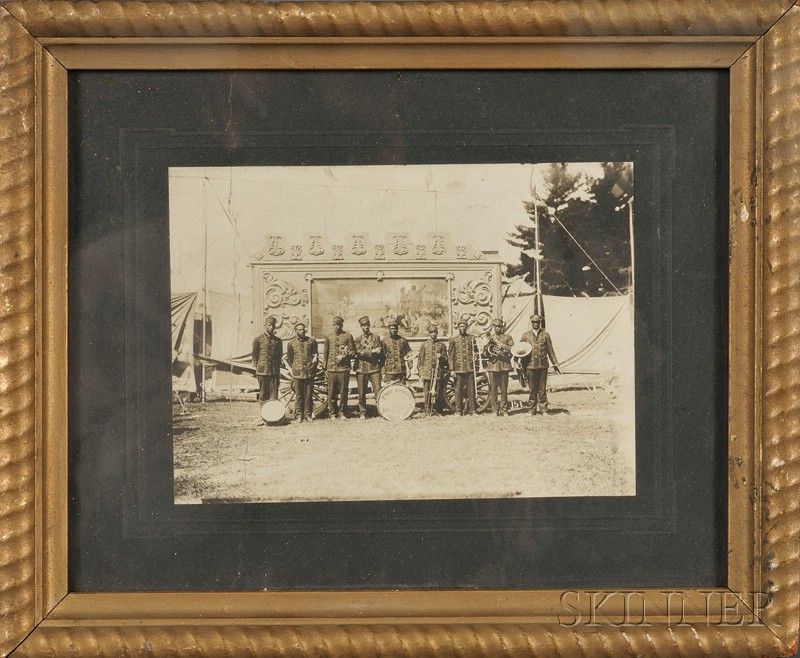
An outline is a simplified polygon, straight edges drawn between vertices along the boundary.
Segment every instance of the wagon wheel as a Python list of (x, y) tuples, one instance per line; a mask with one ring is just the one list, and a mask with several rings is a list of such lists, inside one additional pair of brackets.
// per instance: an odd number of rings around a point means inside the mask
[(327, 401), (327, 371), (319, 369), (316, 373), (314, 378), (312, 395), (313, 399), (314, 417), (319, 418), (326, 414), (328, 410)]
[(490, 406), (489, 391), (490, 389), (488, 375), (484, 372), (478, 372), (477, 382), (476, 411), (483, 412), (487, 410)]
[[(490, 406), (489, 393), (489, 382), (487, 374), (482, 371), (478, 371), (477, 378), (476, 412), (484, 412)], [(445, 389), (445, 401), (449, 410), (455, 411), (455, 373), (451, 372), (448, 377)]]
[(278, 400), (284, 404), (286, 418), (291, 420), (294, 416), (295, 406), (295, 391), (293, 385), (293, 381), (286, 368), (281, 367)]
[[(314, 413), (315, 418), (323, 416), (327, 411), (327, 378), (325, 370), (318, 370), (315, 375), (312, 394)], [(281, 375), (279, 391), (279, 400), (284, 404), (286, 411), (286, 417), (290, 419), (294, 418), (295, 408), (295, 392), (293, 384), (293, 380), (287, 369), (281, 367)]]

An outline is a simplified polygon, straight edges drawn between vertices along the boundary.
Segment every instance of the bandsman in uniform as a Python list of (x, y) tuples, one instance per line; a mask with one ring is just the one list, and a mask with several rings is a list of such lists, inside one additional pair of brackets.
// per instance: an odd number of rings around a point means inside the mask
[(295, 394), (295, 419), (301, 422), (313, 420), (313, 384), (318, 362), (318, 350), (316, 340), (312, 337), (306, 336), (306, 328), (304, 323), (297, 323), (295, 326), (296, 336), (287, 342), (286, 361), (292, 377)]
[(265, 321), (263, 333), (254, 339), (252, 347), (252, 361), (256, 371), (256, 375), (259, 385), (258, 400), (263, 403), (269, 400), (278, 400), (281, 362), (283, 355), (283, 347), (281, 339), (275, 336), (276, 317), (270, 316)]
[[(443, 408), (448, 370), (447, 345), (442, 341), (438, 340), (438, 325), (431, 323), (428, 328), (429, 340), (424, 342), (420, 348), (419, 355), (419, 375), (423, 382), (424, 413), (428, 415), (435, 414), (441, 414)], [(435, 394), (435, 402), (431, 404), (432, 394)], [(435, 388), (433, 385), (435, 378)]]
[(356, 357), (353, 367), (356, 373), (359, 399), (359, 418), (366, 419), (366, 397), (368, 383), (371, 387), (376, 400), (381, 388), (381, 370), (384, 360), (384, 345), (379, 336), (371, 332), (371, 325), (369, 317), (365, 316), (358, 319), (363, 334), (356, 341)]
[(398, 321), (395, 318), (388, 323), (389, 335), (384, 341), (385, 359), (383, 374), (385, 383), (390, 383), (398, 381), (405, 384), (408, 374), (406, 360), (411, 353), (411, 348), (407, 339), (399, 335), (398, 330)]
[[(458, 333), (449, 340), (448, 347), (448, 364), (450, 369), (455, 375), (455, 411), (463, 416), (466, 412), (471, 415), (475, 413), (475, 363), (476, 351), (474, 337), (467, 334), (468, 321), (462, 318), (457, 323)], [(466, 395), (466, 403), (463, 401)]]
[[(508, 388), (509, 374), (512, 368), (511, 363), (512, 354), (510, 348), (514, 343), (513, 338), (503, 332), (504, 324), (502, 319), (495, 319), (492, 323), (492, 331), (489, 340), (484, 348), (484, 356), (488, 359), (485, 368), (489, 381), (489, 397), (492, 411), (498, 415), (508, 415)], [(498, 404), (498, 391), (500, 399)]]
[(540, 315), (536, 314), (530, 316), (532, 329), (521, 336), (521, 341), (529, 343), (532, 347), (531, 354), (522, 360), (522, 364), (525, 369), (530, 388), (529, 401), (531, 415), (538, 413), (546, 413), (548, 409), (547, 388), (547, 376), (549, 361), (553, 364), (554, 372), (561, 374), (560, 368), (552, 344), (551, 337), (542, 327), (542, 319)]
[(330, 418), (345, 419), (346, 415), (348, 399), (351, 361), (356, 355), (355, 343), (353, 337), (350, 333), (343, 330), (344, 321), (342, 317), (336, 316), (332, 318), (333, 333), (325, 338), (323, 352), (323, 367), (327, 373), (327, 404)]

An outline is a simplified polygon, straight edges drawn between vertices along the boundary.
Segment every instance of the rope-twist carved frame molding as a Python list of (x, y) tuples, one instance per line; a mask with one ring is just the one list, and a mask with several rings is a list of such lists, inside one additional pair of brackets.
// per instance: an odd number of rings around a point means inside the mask
[(288, 36), (435, 36), (439, 37), (474, 36), (666, 36), (762, 35), (792, 4), (791, 0), (752, 2), (748, 0), (719, 0), (713, 3), (651, 0), (538, 0), (532, 2), (517, 0), (502, 3), (465, 1), (423, 2), (291, 2), (272, 4), (253, 2), (75, 2), (35, 0), (13, 3), (12, 12), (35, 37), (215, 36), (220, 37)]
[[(800, 349), (800, 147), (800, 9), (790, 0), (723, 0), (719, 2), (644, 0), (536, 0), (532, 2), (347, 3), (85, 2), (9, 2), (0, 7), (0, 315), (0, 601), (0, 653), (24, 656), (157, 655), (299, 655), (530, 656), (707, 655), (776, 655), (796, 650), (800, 580)], [(763, 405), (762, 467), (759, 490), (763, 501), (758, 537), (763, 563), (755, 566), (769, 599), (761, 625), (724, 628), (712, 625), (605, 628), (602, 633), (585, 633), (554, 623), (535, 624), (473, 620), (443, 623), (422, 613), (412, 621), (348, 623), (322, 620), (300, 624), (224, 622), (171, 624), (145, 620), (116, 624), (111, 618), (95, 626), (48, 620), (48, 624), (35, 627), (50, 611), (41, 607), (39, 513), (36, 503), (40, 475), (36, 463), (37, 391), (37, 279), (36, 240), (39, 203), (37, 188), (37, 53), (48, 38), (115, 37), (683, 37), (748, 36), (755, 43), (763, 34), (763, 173), (758, 187), (763, 203), (761, 254), (764, 265), (760, 314)]]

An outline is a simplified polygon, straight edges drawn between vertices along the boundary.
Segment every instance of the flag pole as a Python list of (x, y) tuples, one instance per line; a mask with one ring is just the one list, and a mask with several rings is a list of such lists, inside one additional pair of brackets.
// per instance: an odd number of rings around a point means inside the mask
[[(204, 178), (203, 185), (203, 208), (204, 230), (204, 248), (203, 271), (203, 300), (202, 325), (202, 355), (206, 358), (207, 327), (207, 259), (208, 243), (207, 220), (207, 178)], [(206, 403), (206, 366), (204, 360), (201, 365), (202, 378), (201, 387), (201, 402)]]
[(634, 196), (632, 195), (628, 200), (629, 229), (630, 251), (630, 266), (629, 289), (630, 301), (629, 305), (631, 316), (631, 321), (634, 322), (635, 294), (635, 284), (634, 249), (634, 209), (633, 211)]
[(630, 287), (631, 301), (634, 297), (634, 279), (635, 275), (634, 260), (634, 227), (633, 223), (634, 219), (634, 213), (633, 208), (634, 196), (631, 196), (628, 200), (629, 230), (630, 252)]
[(539, 228), (538, 198), (534, 193), (534, 214), (535, 236), (535, 284), (537, 304), (537, 314), (542, 316), (541, 280), (540, 263), (540, 251)]

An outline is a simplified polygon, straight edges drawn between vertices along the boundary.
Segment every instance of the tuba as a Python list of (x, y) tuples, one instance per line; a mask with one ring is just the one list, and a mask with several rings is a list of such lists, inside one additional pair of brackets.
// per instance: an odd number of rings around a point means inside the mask
[(512, 353), (508, 346), (496, 340), (495, 335), (490, 335), (484, 350), (486, 357), (493, 363), (497, 362), (498, 360), (510, 362), (511, 361)]

